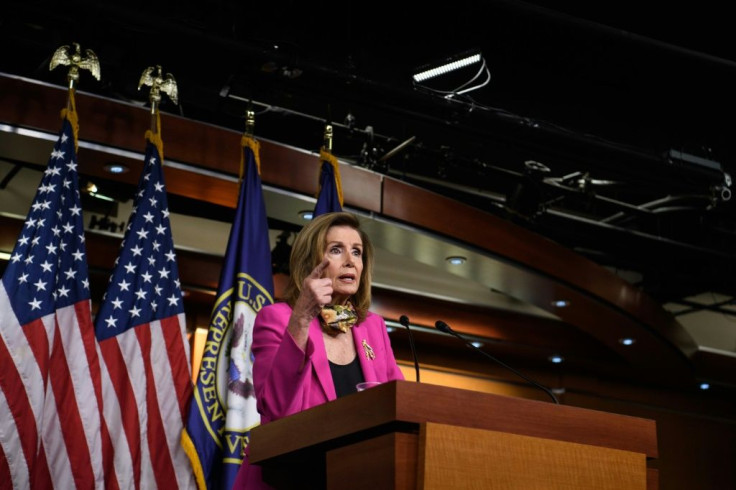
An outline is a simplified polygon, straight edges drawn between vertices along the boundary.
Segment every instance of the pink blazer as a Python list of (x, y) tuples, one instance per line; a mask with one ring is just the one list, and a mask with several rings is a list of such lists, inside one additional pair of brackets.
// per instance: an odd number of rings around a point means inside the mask
[[(305, 351), (300, 350), (286, 330), (292, 310), (285, 302), (262, 307), (254, 321), (252, 351), (254, 356), (253, 377), (258, 409), (263, 424), (335, 399), (336, 395), (319, 321), (315, 319), (310, 323), (308, 340)], [(369, 312), (365, 320), (351, 329), (352, 336), (365, 380), (383, 382), (405, 379), (396, 363), (383, 318)], [(260, 468), (248, 465), (247, 454), (236, 479), (234, 488), (270, 488), (260, 481)]]

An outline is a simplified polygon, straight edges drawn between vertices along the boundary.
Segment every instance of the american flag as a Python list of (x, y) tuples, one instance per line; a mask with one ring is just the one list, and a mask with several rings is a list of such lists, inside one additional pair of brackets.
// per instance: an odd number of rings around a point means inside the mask
[(189, 346), (186, 335), (183, 300), (170, 226), (166, 193), (162, 169), (160, 136), (149, 131), (143, 168), (134, 205), (110, 282), (95, 319), (95, 328), (101, 354), (104, 418), (114, 438), (115, 461), (114, 466), (115, 484), (121, 488), (196, 488), (190, 462), (179, 443), (192, 391)]
[(76, 124), (72, 93), (70, 109), (66, 111), (61, 131), (0, 284), (0, 435), (0, 486), (19, 489), (38, 488), (104, 488), (103, 441), (107, 436), (100, 412), (100, 373), (90, 309), (90, 296), (82, 214), (78, 186), (74, 128)]

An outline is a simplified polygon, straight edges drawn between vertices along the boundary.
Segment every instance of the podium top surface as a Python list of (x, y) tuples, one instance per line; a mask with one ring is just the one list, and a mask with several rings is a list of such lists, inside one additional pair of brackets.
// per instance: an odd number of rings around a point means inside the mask
[(429, 422), (490, 430), (643, 453), (649, 458), (658, 458), (655, 420), (647, 419), (544, 402), (408, 381), (392, 381), (254, 428), (250, 438), (250, 460), (256, 463), (274, 457), (362, 432), (382, 429), (406, 431), (416, 430), (421, 423)]

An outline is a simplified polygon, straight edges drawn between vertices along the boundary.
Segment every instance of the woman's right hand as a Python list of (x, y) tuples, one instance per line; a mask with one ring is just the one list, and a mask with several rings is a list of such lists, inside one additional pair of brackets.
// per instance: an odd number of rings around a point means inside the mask
[(297, 301), (298, 306), (300, 302), (305, 309), (311, 313), (311, 318), (317, 317), (323, 306), (330, 304), (332, 300), (332, 293), (333, 291), (331, 279), (322, 277), (330, 261), (325, 257), (322, 262), (316, 266), (310, 274), (304, 279), (300, 295)]
[(322, 307), (331, 303), (333, 290), (331, 279), (322, 277), (325, 270), (329, 264), (329, 260), (324, 258), (303, 281), (300, 294), (296, 301), (288, 327), (289, 332), (298, 344), (303, 347), (306, 343), (309, 323), (320, 313)]

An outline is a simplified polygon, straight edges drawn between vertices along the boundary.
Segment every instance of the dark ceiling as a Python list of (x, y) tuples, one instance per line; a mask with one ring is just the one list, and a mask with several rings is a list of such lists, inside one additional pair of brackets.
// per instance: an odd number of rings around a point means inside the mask
[[(0, 71), (64, 85), (65, 70), (48, 71), (48, 63), (55, 48), (77, 42), (96, 53), (101, 62), (102, 82), (83, 74), (79, 89), (138, 104), (148, 102), (136, 86), (145, 67), (159, 65), (179, 82), (179, 104), (164, 100), (162, 110), (232, 128), (244, 128), (244, 114), (249, 105), (256, 111), (256, 136), (317, 151), (326, 121), (335, 125), (333, 152), (343, 160), (431, 188), (522, 224), (614, 269), (634, 272), (644, 290), (664, 303), (708, 290), (734, 296), (736, 217), (729, 187), (736, 159), (732, 138), (736, 80), (736, 37), (724, 9), (709, 10), (700, 2), (696, 12), (671, 5), (656, 10), (609, 1), (580, 4), (566, 2), (462, 1), (440, 6), (343, 2), (335, 6), (320, 2), (153, 2), (57, 2), (5, 2), (0, 23)], [(472, 48), (480, 48), (492, 76), (489, 84), (475, 91), (447, 99), (431, 89), (448, 90), (474, 76), (475, 70), (450, 81), (429, 81), (424, 87), (412, 86), (411, 73), (417, 67)]]

